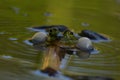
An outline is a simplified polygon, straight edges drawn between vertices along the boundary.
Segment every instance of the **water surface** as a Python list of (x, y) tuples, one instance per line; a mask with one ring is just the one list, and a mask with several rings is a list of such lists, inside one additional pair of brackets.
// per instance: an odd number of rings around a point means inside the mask
[(34, 32), (27, 30), (28, 27), (40, 25), (49, 25), (62, 24), (67, 26), (74, 31), (77, 32), (81, 31), (83, 29), (87, 29), (95, 31), (100, 33), (105, 34), (111, 38), (112, 40), (111, 42), (95, 43), (94, 44), (100, 52), (98, 53), (100, 54), (95, 54), (91, 55), (88, 59), (84, 60), (80, 59), (76, 56), (71, 56), (69, 59), (67, 58), (68, 63), (67, 63), (65, 68), (62, 71), (63, 74), (77, 75), (100, 76), (111, 77), (117, 80), (119, 80), (120, 78), (120, 46), (120, 33), (119, 29), (120, 23), (120, 5), (119, 0), (66, 0), (62, 0), (58, 1), (54, 0), (35, 0), (37, 1), (27, 0), (22, 1), (20, 0), (0, 0), (0, 54), (0, 76), (1, 80), (51, 80), (59, 80), (63, 79), (67, 80), (69, 78), (65, 78), (65, 76), (61, 76), (58, 78), (51, 78), (40, 73), (34, 73), (36, 72), (34, 68), (41, 66), (43, 54), (40, 52), (36, 50), (31, 46), (26, 44), (24, 41), (31, 37), (35, 32)]

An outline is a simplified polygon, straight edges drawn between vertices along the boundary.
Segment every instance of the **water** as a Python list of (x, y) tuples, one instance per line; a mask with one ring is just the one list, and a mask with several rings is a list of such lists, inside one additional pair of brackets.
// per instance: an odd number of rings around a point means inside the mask
[[(62, 74), (77, 75), (99, 76), (110, 77), (119, 80), (120, 78), (120, 67), (120, 34), (119, 30), (120, 22), (120, 5), (119, 0), (68, 0), (70, 1), (64, 0), (57, 1), (53, 0), (38, 0), (34, 1), (30, 0), (23, 0), (25, 1), (17, 0), (18, 1), (12, 0), (0, 0), (0, 76), (1, 80), (55, 80), (60, 80), (64, 78), (65, 80), (69, 79)], [(83, 29), (87, 29), (91, 30), (105, 34), (110, 37), (113, 41), (102, 43), (94, 43), (94, 44), (100, 52), (98, 53), (100, 54), (94, 54), (90, 56), (90, 58), (84, 60), (80, 59), (76, 56), (70, 56), (72, 57), (66, 59), (67, 61), (66, 65), (62, 71), (61, 76), (55, 78), (46, 76), (42, 75), (44, 74), (38, 73), (38, 76), (35, 72), (34, 74), (36, 67), (43, 65), (42, 64), (42, 60), (43, 54), (33, 48), (32, 46), (25, 43), (25, 40), (29, 39), (35, 32), (34, 32), (27, 30), (28, 28), (32, 26), (43, 25), (52, 25), (55, 24), (62, 24), (67, 26), (74, 31), (78, 32), (82, 30)]]

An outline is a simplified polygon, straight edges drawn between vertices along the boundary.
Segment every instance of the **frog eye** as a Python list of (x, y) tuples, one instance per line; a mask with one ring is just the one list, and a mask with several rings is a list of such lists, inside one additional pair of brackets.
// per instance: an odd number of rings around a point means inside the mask
[(51, 28), (47, 30), (50, 35), (52, 34), (52, 35), (57, 33), (58, 31), (58, 29), (56, 28)]
[(58, 29), (56, 28), (51, 29), (54, 31), (58, 31)]
[(69, 34), (72, 35), (73, 35), (73, 32), (70, 31)]

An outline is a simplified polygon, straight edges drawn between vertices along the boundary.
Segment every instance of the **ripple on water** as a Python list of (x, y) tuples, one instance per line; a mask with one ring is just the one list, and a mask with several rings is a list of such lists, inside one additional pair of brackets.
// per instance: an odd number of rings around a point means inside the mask
[(83, 27), (87, 27), (91, 25), (90, 24), (86, 22), (82, 22), (81, 24)]
[(6, 32), (0, 32), (1, 35), (6, 34)]
[(13, 37), (7, 38), (6, 36), (2, 36), (3, 39), (1, 39), (2, 43), (2, 45), (0, 45), (1, 48), (0, 49), (1, 53), (0, 54), (4, 56), (1, 57), (8, 59), (12, 59), (11, 56), (13, 56), (17, 58), (21, 58), (22, 59), (31, 61), (35, 59), (32, 58), (34, 58), (38, 55), (35, 54), (38, 54), (35, 49), (28, 45), (27, 45), (21, 41), (20, 43), (20, 39), (18, 42), (18, 38)]
[(28, 45), (32, 46), (33, 44), (28, 41), (29, 40), (24, 40), (23, 42)]
[(115, 75), (120, 76), (120, 73), (115, 71), (105, 70), (94, 69), (90, 68), (78, 67), (69, 66), (68, 69), (71, 71), (79, 72), (80, 70), (81, 73), (92, 74), (90, 75), (95, 74), (96, 74), (96, 73), (100, 75), (98, 76), (103, 75), (101, 76), (110, 75)]
[(26, 13), (24, 13), (23, 16), (27, 17), (29, 15)]
[(14, 41), (18, 40), (18, 38), (10, 37), (9, 40)]
[(84, 73), (90, 75), (97, 75), (113, 77), (116, 76), (120, 76), (120, 71), (119, 67), (120, 67), (119, 61), (120, 57), (118, 53), (120, 52), (120, 49), (115, 49), (120, 46), (116, 44), (120, 43), (119, 42), (113, 41), (112, 42), (108, 43), (110, 42), (106, 43), (99, 43), (96, 45), (99, 49), (100, 50), (99, 54), (91, 54), (90, 58), (83, 60), (79, 59), (77, 56), (73, 56), (73, 57), (69, 63), (69, 65), (67, 69), (73, 72)]
[(13, 57), (9, 55), (2, 55), (1, 57), (5, 59), (12, 59)]
[(53, 16), (53, 14), (49, 12), (45, 12), (44, 15), (44, 16), (49, 17)]
[(17, 14), (21, 13), (20, 12), (20, 8), (14, 6), (10, 8)]

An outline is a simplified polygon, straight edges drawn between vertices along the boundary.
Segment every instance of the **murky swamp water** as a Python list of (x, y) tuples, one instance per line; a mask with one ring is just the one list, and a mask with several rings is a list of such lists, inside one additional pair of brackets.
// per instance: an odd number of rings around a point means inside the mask
[(101, 33), (105, 34), (111, 38), (111, 41), (109, 42), (94, 43), (94, 46), (100, 51), (99, 54), (94, 54), (90, 56), (90, 58), (84, 60), (80, 59), (76, 56), (72, 56), (69, 58), (64, 58), (68, 61), (65, 68), (63, 70), (62, 68), (62, 73), (72, 75), (79, 75), (98, 76), (102, 76), (114, 78), (115, 80), (119, 80), (120, 78), (120, 33), (119, 28), (120, 30), (120, 1), (118, 0), (59, 0), (61, 1), (53, 0), (23, 0), (25, 1), (17, 0), (0, 0), (0, 80), (63, 80), (63, 77), (65, 80), (69, 79), (63, 76), (59, 76), (58, 78), (48, 77), (43, 74), (38, 72), (33, 69), (40, 65), (41, 67), (43, 54), (40, 52), (36, 50), (31, 46), (26, 44), (25, 40), (29, 39), (35, 32), (33, 32), (26, 29), (33, 26), (42, 25), (49, 25), (62, 24), (68, 26), (68, 27), (76, 32), (78, 32), (84, 29), (87, 29), (95, 31)]

